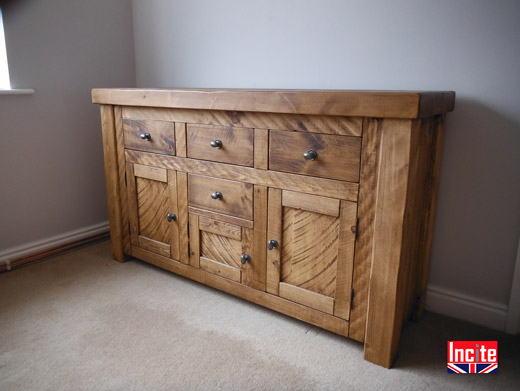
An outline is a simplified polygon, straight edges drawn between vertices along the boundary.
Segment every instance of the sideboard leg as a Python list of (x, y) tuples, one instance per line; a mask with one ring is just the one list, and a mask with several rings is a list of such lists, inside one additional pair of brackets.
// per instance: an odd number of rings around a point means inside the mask
[(110, 229), (110, 234), (112, 246), (112, 255), (114, 259), (120, 262), (124, 262), (124, 251), (122, 223), (122, 218), (118, 172), (118, 163), (117, 148), (115, 126), (114, 109), (112, 105), (100, 105), (103, 141), (105, 172), (107, 198)]
[(365, 359), (382, 366), (389, 368), (396, 353), (403, 319), (406, 309), (406, 295), (407, 265), (401, 264), (408, 261), (402, 259), (402, 247), (409, 176), (413, 121), (386, 119), (381, 122), (381, 139), (377, 183), (375, 191), (375, 209), (372, 263), (368, 297), (368, 305), (364, 355)]
[(427, 136), (430, 143), (428, 147), (429, 154), (427, 164), (427, 168), (424, 200), (425, 204), (419, 244), (417, 278), (417, 286), (415, 296), (416, 301), (412, 315), (413, 321), (418, 321), (424, 313), (429, 269), (436, 210), (439, 182), (444, 131), (445, 115), (438, 115), (430, 119), (424, 120), (429, 126), (423, 127), (423, 133)]

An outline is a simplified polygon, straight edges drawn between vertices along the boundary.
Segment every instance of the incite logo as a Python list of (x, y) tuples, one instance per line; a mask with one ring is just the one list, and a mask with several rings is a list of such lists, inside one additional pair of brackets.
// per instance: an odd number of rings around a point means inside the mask
[(497, 341), (448, 341), (447, 372), (463, 374), (470, 373), (497, 373), (498, 363), (498, 345)]

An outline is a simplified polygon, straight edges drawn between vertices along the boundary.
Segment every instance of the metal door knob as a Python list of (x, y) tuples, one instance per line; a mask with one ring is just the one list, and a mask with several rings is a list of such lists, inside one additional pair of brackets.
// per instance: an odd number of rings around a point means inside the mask
[(217, 139), (218, 140), (214, 140), (210, 142), (211, 147), (219, 149), (222, 147), (222, 141)]
[(243, 264), (247, 264), (245, 263), (251, 262), (251, 257), (250, 255), (246, 253), (241, 256), (241, 263)]
[(148, 133), (141, 133), (139, 137), (143, 140), (150, 141), (151, 141), (151, 135)]
[(217, 191), (213, 193), (211, 193), (211, 198), (215, 200), (221, 200), (223, 196), (221, 192)]
[(269, 241), (268, 242), (267, 246), (269, 250), (273, 250), (273, 249), (278, 247), (279, 244), (278, 243), (276, 240), (273, 239)]
[(167, 216), (168, 223), (169, 222), (176, 221), (177, 217), (175, 213), (169, 213)]
[(318, 156), (318, 155), (316, 151), (312, 149), (303, 154), (303, 155), (306, 160), (315, 160)]

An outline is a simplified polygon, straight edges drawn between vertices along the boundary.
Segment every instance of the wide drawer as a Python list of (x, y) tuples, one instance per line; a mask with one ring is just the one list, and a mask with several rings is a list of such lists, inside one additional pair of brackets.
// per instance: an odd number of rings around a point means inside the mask
[(123, 119), (124, 137), (125, 148), (149, 152), (173, 155), (176, 155), (175, 140), (175, 135), (174, 122), (167, 121), (147, 120)]
[(281, 131), (270, 131), (269, 154), (269, 169), (274, 170), (349, 181), (359, 182), (360, 168), (361, 138), (348, 136), (318, 134), (312, 133)]
[(254, 152), (253, 148), (254, 142), (254, 136), (253, 129), (247, 128), (222, 127), (216, 126), (187, 124), (187, 157), (192, 158), (201, 159), (252, 167), (254, 162)]
[(189, 174), (188, 177), (188, 202), (190, 206), (205, 209), (246, 219), (253, 220), (253, 184), (234, 181)]

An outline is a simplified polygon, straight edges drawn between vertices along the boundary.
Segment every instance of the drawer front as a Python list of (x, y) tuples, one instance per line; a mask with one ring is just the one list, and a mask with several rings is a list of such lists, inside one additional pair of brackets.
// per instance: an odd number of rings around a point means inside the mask
[(125, 148), (149, 152), (173, 155), (176, 155), (175, 142), (175, 135), (174, 122), (165, 121), (145, 120), (123, 119), (124, 137)]
[(245, 219), (253, 220), (253, 185), (251, 184), (196, 175), (188, 174), (188, 201), (190, 206), (192, 206), (234, 216)]
[(252, 167), (254, 154), (253, 144), (254, 136), (253, 129), (247, 128), (219, 127), (212, 126), (187, 124), (187, 156), (191, 158), (201, 159)]
[[(269, 169), (274, 170), (342, 180), (359, 182), (360, 168), (361, 138), (348, 136), (282, 131), (270, 131), (269, 156)], [(311, 150), (318, 155), (312, 160), (305, 159), (304, 154), (309, 152), (307, 158), (313, 158)]]

